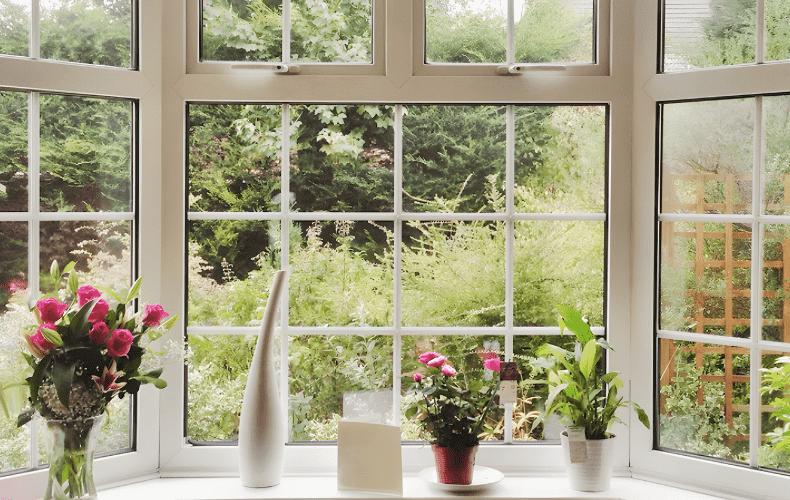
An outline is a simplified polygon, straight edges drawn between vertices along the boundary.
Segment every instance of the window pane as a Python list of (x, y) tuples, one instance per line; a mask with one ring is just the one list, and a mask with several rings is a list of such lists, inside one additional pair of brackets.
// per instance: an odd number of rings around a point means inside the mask
[(259, 326), (262, 318), (273, 274), (279, 267), (280, 243), (280, 221), (216, 220), (197, 220), (188, 222), (189, 247), (188, 302), (188, 324), (198, 326), (228, 325), (233, 326)]
[(754, 132), (754, 99), (732, 99), (725, 100), (670, 104), (663, 105), (662, 178), (662, 213), (709, 213), (732, 214), (752, 213), (752, 175)]
[(0, 54), (23, 56), (29, 56), (29, 30), (30, 22), (31, 0), (6, 0), (0, 3)]
[(28, 156), (27, 133), (27, 109), (28, 94), (19, 92), (0, 92), (0, 136), (4, 137), (0, 145), (0, 212), (6, 211), (13, 212), (28, 211), (28, 178), (27, 174)]
[[(570, 63), (587, 62), (594, 62), (593, 41), (594, 22), (593, 9), (593, 0), (527, 0), (523, 1), (515, 0), (515, 38), (516, 62), (531, 63), (562, 62)], [(501, 2), (504, 6), (508, 2)]]
[(785, 0), (765, 0), (766, 43), (766, 60), (771, 61), (790, 59), (790, 4)]
[(755, 62), (756, 0), (665, 0), (664, 68), (666, 72), (698, 68), (702, 68)]
[[(239, 419), (247, 375), (259, 335), (190, 335), (188, 339), (189, 356), (188, 361), (188, 380), (187, 437), (194, 441), (212, 441), (237, 440)], [(274, 357), (277, 368), (279, 366), (280, 335), (274, 338)]]
[(606, 108), (602, 106), (569, 106), (561, 107), (539, 106), (516, 106), (515, 178), (515, 206), (517, 212), (532, 213), (602, 213), (605, 209), (604, 203), (606, 159)]
[(203, 20), (201, 42), (201, 60), (228, 61), (282, 61), (282, 0), (265, 1), (261, 0), (202, 0)]
[(748, 462), (749, 436), (749, 349), (724, 346), (660, 339), (660, 388), (659, 443), (661, 447)]
[(374, 423), (390, 423), (392, 419), (393, 343), (392, 336), (356, 336), (301, 335), (290, 337), (289, 368), (289, 413), (291, 441), (324, 441), (337, 439), (337, 422), (342, 418), (354, 417), (369, 419)]
[(291, 0), (291, 60), (307, 62), (349, 62), (353, 63), (372, 62), (372, 0), (342, 0), (331, 2), (320, 0)]
[(790, 343), (790, 314), (790, 299), (787, 298), (790, 291), (790, 245), (790, 229), (785, 225), (775, 224), (777, 225), (765, 225), (763, 239), (763, 253), (764, 257), (763, 268), (763, 318), (762, 339), (767, 340)]
[(415, 106), (407, 107), (403, 121), (403, 207), (405, 211), (428, 212), (503, 212), (505, 208), (503, 199), (506, 157), (506, 126), (504, 106)]
[(128, 68), (132, 67), (131, 53), (132, 27), (132, 0), (119, 0), (105, 3), (88, 0), (43, 0), (41, 4), (41, 58), (54, 60)]
[(557, 317), (553, 311), (556, 304), (565, 303), (576, 307), (586, 315), (594, 326), (603, 325), (603, 306), (604, 222), (570, 221), (517, 221), (515, 225), (514, 315), (514, 325), (519, 326), (557, 326)]
[(751, 233), (748, 225), (728, 223), (674, 222), (661, 222), (661, 266), (660, 271), (661, 287), (659, 328), (664, 330), (685, 331), (746, 338), (750, 336)]
[(763, 97), (763, 110), (766, 116), (766, 122), (765, 131), (766, 135), (764, 204), (766, 214), (781, 215), (790, 213), (790, 118), (790, 95), (783, 96), (769, 96)]
[(290, 256), (291, 272), (289, 279), (290, 305), (290, 324), (301, 326), (391, 326), (393, 322), (393, 227), (392, 222), (353, 221), (319, 222), (298, 222), (292, 232), (292, 244)]
[(238, 105), (190, 104), (188, 129), (189, 147), (189, 210), (202, 212), (229, 211), (244, 211), (253, 212), (279, 210), (279, 201), (281, 162), (282, 107), (278, 105)]
[(348, 105), (312, 105), (308, 106), (292, 106), (291, 111), (291, 192), (293, 211), (377, 212), (393, 210), (394, 106)]
[[(417, 360), (422, 352), (435, 351), (447, 357), (449, 362), (457, 371), (456, 376), (462, 385), (464, 380), (477, 377), (495, 382), (493, 372), (486, 370), (483, 365), (484, 360), (492, 356), (503, 358), (505, 341), (503, 336), (488, 336), (437, 335), (433, 336), (403, 336), (402, 343), (401, 376), (402, 399), (401, 399), (403, 411), (413, 402), (416, 396), (412, 390), (414, 384), (413, 375), (418, 372), (425, 373), (425, 366)], [(484, 437), (483, 440), (503, 440), (504, 411), (497, 406), (495, 400), (486, 418), (486, 425), (496, 430), (493, 435)], [(401, 420), (402, 440), (427, 440), (428, 437), (420, 423), (415, 420), (408, 420), (404, 416)]]
[(75, 212), (98, 211), (131, 211), (132, 164), (131, 157), (132, 133), (132, 103), (128, 101), (51, 95), (41, 95), (41, 169), (41, 211), (71, 211)]
[(761, 407), (761, 429), (763, 436), (759, 457), (759, 466), (781, 469), (786, 471), (790, 470), (790, 453), (786, 447), (790, 442), (790, 429), (785, 425), (790, 417), (790, 356), (786, 353), (763, 353), (762, 360)]
[(501, 222), (415, 222), (407, 223), (417, 236), (403, 247), (402, 260), (402, 291), (403, 324), (409, 326), (503, 326), (505, 318), (505, 225)]
[[(28, 263), (28, 222), (18, 222), (0, 221), (0, 318), (6, 311), (5, 306), (15, 296), (19, 301), (22, 293), (27, 297), (28, 291), (27, 279)], [(19, 302), (20, 307), (26, 305), (26, 302)]]
[(426, 63), (504, 63), (506, 42), (506, 2), (478, 0), (471, 1), (463, 0), (426, 0)]

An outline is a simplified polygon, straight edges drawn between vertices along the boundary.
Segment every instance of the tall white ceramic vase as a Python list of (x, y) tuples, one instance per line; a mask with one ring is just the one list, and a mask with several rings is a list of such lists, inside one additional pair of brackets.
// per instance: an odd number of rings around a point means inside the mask
[(276, 271), (270, 292), (245, 389), (239, 426), (239, 466), (242, 485), (246, 487), (266, 487), (279, 484), (281, 480), (286, 436), (285, 421), (281, 403), (273, 353), (273, 343), (276, 318), (282, 290), (285, 283), (286, 271)]

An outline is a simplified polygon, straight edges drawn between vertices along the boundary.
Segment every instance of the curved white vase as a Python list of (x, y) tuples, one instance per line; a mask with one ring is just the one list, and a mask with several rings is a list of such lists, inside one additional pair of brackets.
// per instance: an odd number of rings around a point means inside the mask
[(242, 485), (246, 487), (266, 487), (275, 485), (281, 482), (286, 434), (285, 423), (278, 386), (278, 382), (273, 355), (273, 343), (275, 322), (281, 294), (285, 281), (286, 271), (276, 271), (270, 292), (254, 354), (245, 388), (239, 426), (239, 468)]
[(602, 492), (610, 489), (614, 460), (615, 435), (612, 434), (610, 438), (597, 440), (586, 440), (588, 461), (581, 463), (570, 463), (570, 457), (569, 438), (564, 430), (560, 435), (561, 439), (563, 459), (567, 468), (569, 484), (572, 489), (587, 492)]

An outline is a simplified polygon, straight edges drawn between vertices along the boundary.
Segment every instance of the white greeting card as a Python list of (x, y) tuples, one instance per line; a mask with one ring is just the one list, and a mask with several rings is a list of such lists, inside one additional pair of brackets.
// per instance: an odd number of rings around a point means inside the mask
[(401, 436), (400, 427), (378, 424), (341, 420), (338, 424), (338, 489), (375, 492), (399, 495), (403, 494), (401, 445)]

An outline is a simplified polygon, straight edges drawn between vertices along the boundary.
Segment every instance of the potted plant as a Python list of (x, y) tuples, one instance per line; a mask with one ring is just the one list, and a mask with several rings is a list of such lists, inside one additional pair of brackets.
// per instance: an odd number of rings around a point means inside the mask
[[(499, 386), (499, 381), (494, 385), (489, 381), (474, 379), (462, 383), (451, 362), (444, 356), (436, 352), (426, 352), (419, 355), (419, 361), (425, 365), (425, 370), (415, 373), (413, 390), (419, 397), (406, 410), (405, 417), (418, 419), (429, 438), (436, 462), (438, 481), (443, 484), (471, 484), (475, 456), (480, 436), (492, 431), (485, 428), (485, 419)], [(498, 357), (484, 360), (485, 369), (499, 372), (500, 364)]]
[(535, 354), (541, 357), (550, 357), (556, 361), (548, 369), (547, 380), (549, 391), (545, 406), (545, 413), (533, 422), (533, 429), (555, 413), (569, 429), (560, 434), (571, 487), (581, 491), (604, 491), (609, 489), (612, 471), (614, 442), (615, 435), (609, 432), (614, 422), (623, 422), (614, 414), (618, 408), (633, 405), (640, 421), (650, 429), (649, 417), (641, 407), (618, 396), (618, 389), (624, 385), (617, 372), (602, 373), (598, 366), (604, 349), (613, 350), (605, 339), (594, 337), (589, 325), (575, 309), (566, 305), (557, 305), (561, 334), (566, 328), (575, 334), (577, 340), (574, 352), (549, 344), (542, 345)]

